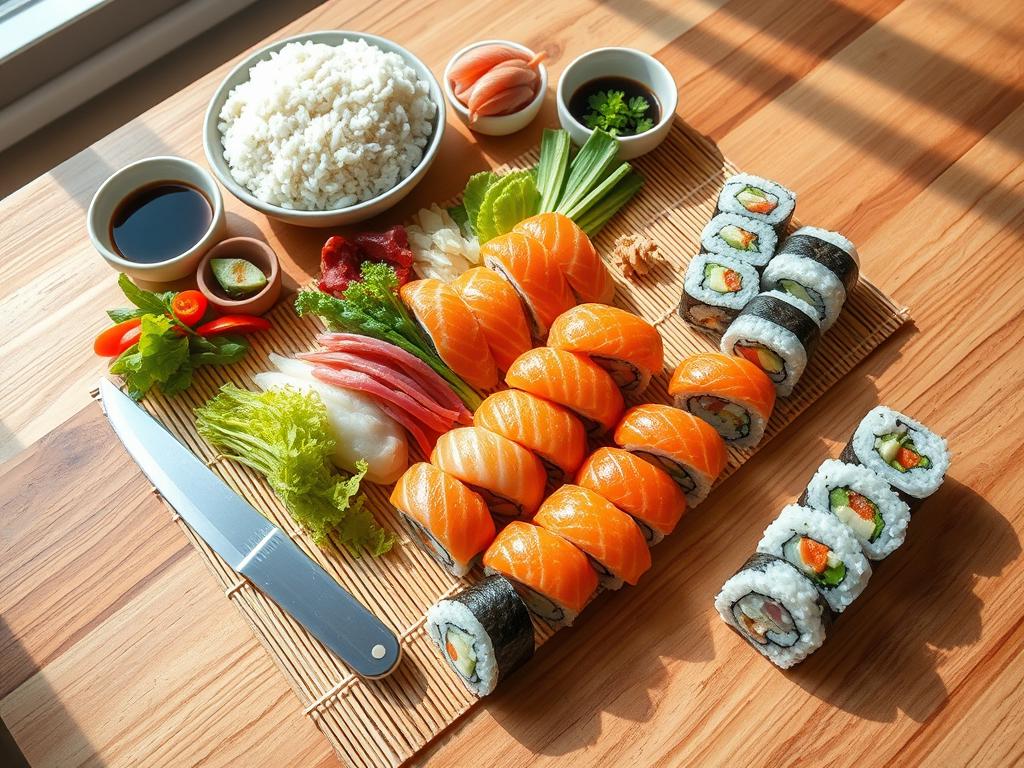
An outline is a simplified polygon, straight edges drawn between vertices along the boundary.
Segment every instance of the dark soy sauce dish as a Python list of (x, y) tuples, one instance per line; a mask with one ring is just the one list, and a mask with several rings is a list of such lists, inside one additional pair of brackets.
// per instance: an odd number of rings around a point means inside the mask
[(213, 219), (213, 206), (200, 189), (181, 181), (155, 181), (127, 195), (116, 207), (110, 222), (110, 240), (116, 252), (126, 260), (143, 264), (155, 264), (184, 254), (199, 243), (209, 229)]
[[(661, 105), (652, 90), (643, 83), (633, 79), (619, 76), (605, 76), (592, 79), (584, 83), (574, 91), (568, 102), (568, 109), (573, 118), (587, 128), (602, 127), (613, 135), (624, 136), (637, 135), (653, 128), (661, 120)], [(621, 94), (621, 103), (616, 96), (612, 105), (622, 103), (618, 109), (608, 109), (608, 96), (617, 93)], [(646, 109), (633, 108), (634, 100), (639, 98), (646, 100)], [(602, 110), (601, 103), (606, 105)]]

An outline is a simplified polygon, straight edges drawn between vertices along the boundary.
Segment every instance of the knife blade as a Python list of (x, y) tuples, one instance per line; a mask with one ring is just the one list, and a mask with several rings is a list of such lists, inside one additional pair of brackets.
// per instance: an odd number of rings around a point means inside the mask
[(393, 671), (401, 659), (401, 646), (395, 634), (308, 556), (285, 534), (222, 481), (163, 426), (107, 379), (101, 379), (99, 387), (103, 409), (114, 431), (155, 488), (193, 530), (232, 567), (287, 612), (342, 659), (358, 676), (380, 678)]

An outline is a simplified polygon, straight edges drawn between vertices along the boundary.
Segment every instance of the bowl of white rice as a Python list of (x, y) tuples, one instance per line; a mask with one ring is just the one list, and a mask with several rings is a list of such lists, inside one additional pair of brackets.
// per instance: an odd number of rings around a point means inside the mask
[(435, 156), (445, 129), (445, 105), (440, 85), (428, 68), (406, 49), (382, 37), (351, 31), (320, 31), (280, 40), (259, 50), (237, 65), (219, 86), (207, 109), (204, 127), (204, 148), (208, 162), (221, 183), (241, 201), (270, 217), (301, 226), (322, 227), (352, 224), (382, 213), (405, 197), (426, 173)]

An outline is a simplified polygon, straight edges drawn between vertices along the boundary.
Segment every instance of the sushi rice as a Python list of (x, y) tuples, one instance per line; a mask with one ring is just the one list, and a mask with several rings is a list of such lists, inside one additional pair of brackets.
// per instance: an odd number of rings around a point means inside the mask
[(721, 333), (743, 308), (759, 291), (759, 278), (755, 267), (748, 262), (722, 254), (709, 254), (701, 253), (691, 260), (686, 272), (683, 295), (679, 310), (680, 316), (699, 330)]
[[(871, 574), (871, 567), (861, 548), (860, 543), (850, 530), (833, 515), (813, 508), (790, 504), (783, 508), (782, 512), (765, 530), (756, 551), (785, 559), (811, 580), (834, 612), (841, 613), (859, 596), (866, 586)], [(825, 548), (824, 568), (816, 568), (806, 561), (805, 550), (824, 555)]]
[(702, 251), (729, 256), (762, 269), (771, 259), (775, 253), (778, 235), (771, 225), (739, 213), (720, 213), (712, 218), (701, 232), (701, 245)]
[(726, 180), (718, 198), (716, 213), (733, 213), (756, 219), (772, 227), (780, 237), (784, 234), (792, 217), (796, 203), (797, 194), (774, 181), (754, 175), (741, 173), (733, 176)]
[(829, 606), (811, 582), (794, 566), (782, 559), (768, 554), (758, 553), (751, 556), (735, 575), (726, 581), (715, 600), (715, 606), (723, 620), (761, 653), (778, 666), (785, 669), (801, 661), (823, 644), (832, 618)]
[(867, 467), (849, 464), (839, 460), (830, 459), (823, 462), (812, 478), (799, 502), (833, 515), (845, 524), (859, 541), (867, 557), (873, 560), (882, 560), (903, 545), (910, 518), (910, 509), (885, 480)]
[(862, 419), (849, 443), (841, 455), (842, 460), (863, 464), (912, 500), (927, 498), (941, 486), (949, 464), (949, 455), (946, 441), (919, 422), (885, 406), (876, 406)]

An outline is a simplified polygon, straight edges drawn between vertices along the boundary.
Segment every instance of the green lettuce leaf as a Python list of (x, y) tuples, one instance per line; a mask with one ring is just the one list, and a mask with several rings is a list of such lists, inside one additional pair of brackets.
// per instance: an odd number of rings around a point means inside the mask
[(479, 211), (487, 191), (500, 177), (495, 173), (487, 171), (475, 174), (469, 178), (463, 193), (462, 205), (465, 209), (467, 225), (475, 235), (476, 227)]
[[(487, 188), (477, 216), (476, 233), (481, 244), (509, 230), (519, 221), (534, 213), (539, 205), (539, 196), (532, 171), (522, 170), (511, 172), (502, 176)], [(501, 227), (507, 224), (510, 216), (516, 210), (525, 212), (506, 229)], [(495, 205), (503, 196), (507, 196), (496, 212)]]

